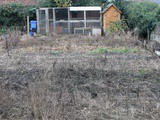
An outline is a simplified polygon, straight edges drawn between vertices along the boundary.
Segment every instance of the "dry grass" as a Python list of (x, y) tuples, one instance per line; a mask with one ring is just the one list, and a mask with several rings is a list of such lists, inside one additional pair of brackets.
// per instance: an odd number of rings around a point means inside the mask
[[(139, 50), (143, 49), (139, 46), (135, 46), (136, 37), (133, 36), (129, 33), (124, 36), (92, 37), (72, 35), (65, 36), (53, 35), (47, 37), (41, 36), (42, 37), (28, 38), (20, 42), (18, 46), (10, 51), (10, 56), (9, 58), (5, 52), (0, 52), (0, 106), (0, 119), (5, 120), (33, 120), (31, 119), (40, 120), (116, 120), (120, 119), (125, 120), (129, 119), (134, 120), (140, 119), (147, 120), (158, 120), (160, 116), (160, 78), (159, 80), (160, 64), (158, 59), (151, 54), (143, 50), (136, 53), (129, 52), (129, 53), (124, 52), (120, 53), (114, 52), (92, 54), (88, 54), (89, 51), (104, 47), (115, 50), (117, 48), (135, 48)], [(58, 54), (53, 54), (52, 52), (57, 50), (61, 52)]]

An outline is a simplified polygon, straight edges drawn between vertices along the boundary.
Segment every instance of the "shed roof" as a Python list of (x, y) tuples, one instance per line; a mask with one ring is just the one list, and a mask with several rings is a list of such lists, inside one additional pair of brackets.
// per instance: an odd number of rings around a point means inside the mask
[(57, 9), (69, 9), (69, 11), (101, 11), (101, 7), (97, 6), (82, 6), (78, 7), (49, 7), (43, 8), (39, 8), (40, 10), (45, 9), (54, 9), (52, 8)]
[(118, 12), (123, 13), (112, 3), (111, 3), (107, 5), (106, 8), (103, 9), (102, 13), (104, 13), (106, 11), (112, 6), (116, 8)]
[(89, 11), (94, 11), (99, 10), (100, 12), (101, 8), (102, 7), (94, 6), (87, 6), (83, 7), (69, 7), (70, 11), (86, 11), (84, 10)]

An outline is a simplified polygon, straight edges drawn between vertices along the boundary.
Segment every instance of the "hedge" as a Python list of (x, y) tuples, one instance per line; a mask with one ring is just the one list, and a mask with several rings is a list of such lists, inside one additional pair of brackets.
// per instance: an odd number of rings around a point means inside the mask
[(29, 15), (31, 19), (35, 19), (36, 17), (35, 11), (36, 12), (34, 9), (36, 6), (25, 6), (19, 3), (10, 3), (12, 4), (8, 4), (2, 5), (0, 7), (0, 24), (1, 28), (4, 27), (18, 26), (22, 26), (25, 25), (26, 21), (26, 16)]

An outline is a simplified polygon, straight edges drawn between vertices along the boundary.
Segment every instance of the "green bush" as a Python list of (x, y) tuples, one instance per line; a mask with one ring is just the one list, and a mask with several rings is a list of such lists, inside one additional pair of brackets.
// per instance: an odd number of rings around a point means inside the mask
[(125, 10), (126, 10), (125, 12), (127, 20), (128, 25), (131, 30), (135, 29), (133, 28), (138, 28), (139, 34), (141, 36), (147, 37), (147, 32), (148, 34), (147, 30), (148, 30), (150, 34), (158, 20), (159, 13), (158, 12), (160, 9), (159, 5), (155, 3), (151, 2), (131, 2), (131, 3), (127, 5)]
[[(72, 4), (74, 6), (101, 6), (103, 0), (79, 0), (75, 2), (73, 0)], [(104, 1), (105, 1), (106, 0), (104, 0)]]
[(12, 4), (8, 4), (2, 5), (0, 7), (0, 24), (3, 28), (3, 26), (7, 27), (16, 26), (21, 26), (25, 24), (26, 20), (26, 16), (29, 15), (31, 19), (35, 19), (36, 15), (35, 12), (36, 11), (32, 9), (36, 7), (34, 6), (23, 6), (22, 4), (18, 3), (10, 3)]
[(115, 22), (111, 22), (111, 23), (110, 27), (108, 31), (110, 32), (108, 33), (116, 33), (122, 31), (120, 30), (125, 30), (123, 31), (127, 30), (126, 20), (123, 18), (120, 20)]
[(56, 3), (55, 0), (40, 0), (39, 3), (39, 7), (56, 7)]
[(71, 6), (72, 2), (71, 0), (55, 0), (57, 7), (67, 7)]

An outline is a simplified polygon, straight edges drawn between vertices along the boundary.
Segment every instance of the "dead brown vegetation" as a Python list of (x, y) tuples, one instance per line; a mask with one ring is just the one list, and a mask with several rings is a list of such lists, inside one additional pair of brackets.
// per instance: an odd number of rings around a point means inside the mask
[[(141, 46), (136, 46), (136, 38), (129, 33), (125, 36), (92, 37), (72, 35), (62, 36), (58, 35), (44, 36), (40, 36), (33, 38), (28, 37), (26, 40), (20, 41), (19, 45), (14, 49), (11, 50), (10, 57), (7, 56), (6, 52), (0, 52), (0, 119), (17, 120), (33, 120), (31, 119), (42, 120), (101, 120), (130, 119), (135, 120), (139, 119), (150, 120), (158, 120), (160, 116), (160, 89), (159, 60), (151, 54), (145, 51), (143, 51)], [(99, 47), (110, 47), (114, 48), (119, 47), (125, 47), (136, 48), (142, 50), (136, 53), (109, 53), (111, 52), (100, 54), (88, 54), (88, 51)], [(50, 53), (55, 50), (63, 51), (59, 54), (52, 54)]]

